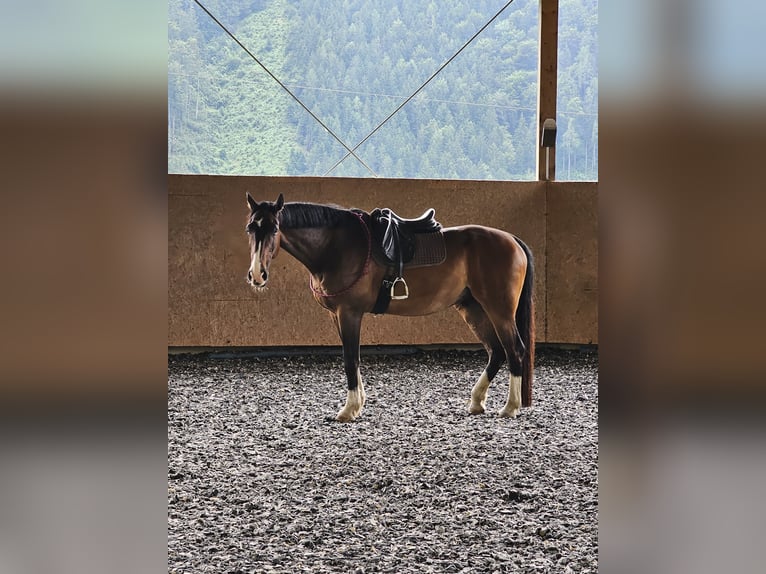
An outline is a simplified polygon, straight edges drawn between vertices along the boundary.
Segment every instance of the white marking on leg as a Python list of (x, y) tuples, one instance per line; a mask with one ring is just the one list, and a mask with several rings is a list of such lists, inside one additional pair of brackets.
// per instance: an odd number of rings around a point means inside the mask
[(470, 414), (480, 414), (485, 412), (487, 392), (490, 384), (490, 380), (485, 369), (472, 389), (470, 402), (468, 410)]
[(366, 395), (359, 371), (357, 369), (357, 388), (353, 390), (348, 390), (345, 406), (340, 410), (336, 416), (336, 420), (340, 422), (350, 422), (356, 419), (361, 413), (366, 401)]
[(508, 398), (505, 406), (499, 411), (498, 415), (501, 417), (513, 418), (517, 416), (521, 403), (521, 376), (510, 375), (509, 382), (509, 389)]
[(357, 369), (357, 388), (360, 404), (359, 413), (360, 413), (365, 404), (366, 400), (366, 395), (363, 384), (360, 371), (361, 370)]

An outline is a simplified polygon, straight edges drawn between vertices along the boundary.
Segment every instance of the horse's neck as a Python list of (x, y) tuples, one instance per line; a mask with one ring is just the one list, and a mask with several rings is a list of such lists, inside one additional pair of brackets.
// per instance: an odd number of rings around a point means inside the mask
[(336, 251), (337, 234), (325, 228), (298, 228), (283, 230), (281, 242), (282, 248), (304, 265), (313, 275), (325, 272), (328, 265), (332, 260), (332, 253)]

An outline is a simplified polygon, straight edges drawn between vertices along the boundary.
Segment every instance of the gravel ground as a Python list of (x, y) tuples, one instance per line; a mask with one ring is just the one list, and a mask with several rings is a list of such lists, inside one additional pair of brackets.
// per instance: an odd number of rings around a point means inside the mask
[[(329, 420), (345, 402), (345, 383), (340, 356), (217, 358), (202, 356), (169, 356), (168, 414), (168, 572), (358, 572), (422, 573), (431, 572), (598, 572), (598, 423), (598, 353), (546, 349), (538, 351), (533, 407), (511, 421), (490, 414), (471, 416), (465, 410), (470, 390), (486, 364), (483, 351), (433, 351), (404, 355), (367, 355), (361, 361), (368, 402), (359, 421), (344, 425)], [(502, 408), (507, 394), (507, 370), (501, 370), (489, 391), (488, 413)]]

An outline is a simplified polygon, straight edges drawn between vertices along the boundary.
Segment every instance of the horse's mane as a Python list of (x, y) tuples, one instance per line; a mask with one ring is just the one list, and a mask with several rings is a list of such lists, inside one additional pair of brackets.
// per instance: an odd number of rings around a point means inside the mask
[(343, 225), (349, 221), (350, 210), (333, 205), (328, 205), (308, 203), (291, 202), (285, 205), (280, 218), (280, 226), (285, 229), (296, 228), (337, 227)]

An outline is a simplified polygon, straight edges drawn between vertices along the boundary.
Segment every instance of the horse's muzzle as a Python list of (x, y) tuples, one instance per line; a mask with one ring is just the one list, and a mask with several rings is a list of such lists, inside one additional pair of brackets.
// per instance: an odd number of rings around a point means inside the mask
[(249, 270), (247, 274), (247, 278), (246, 282), (250, 285), (256, 288), (261, 288), (265, 287), (268, 281), (268, 272), (264, 270), (261, 271), (260, 276), (262, 282), (255, 281), (252, 272)]

